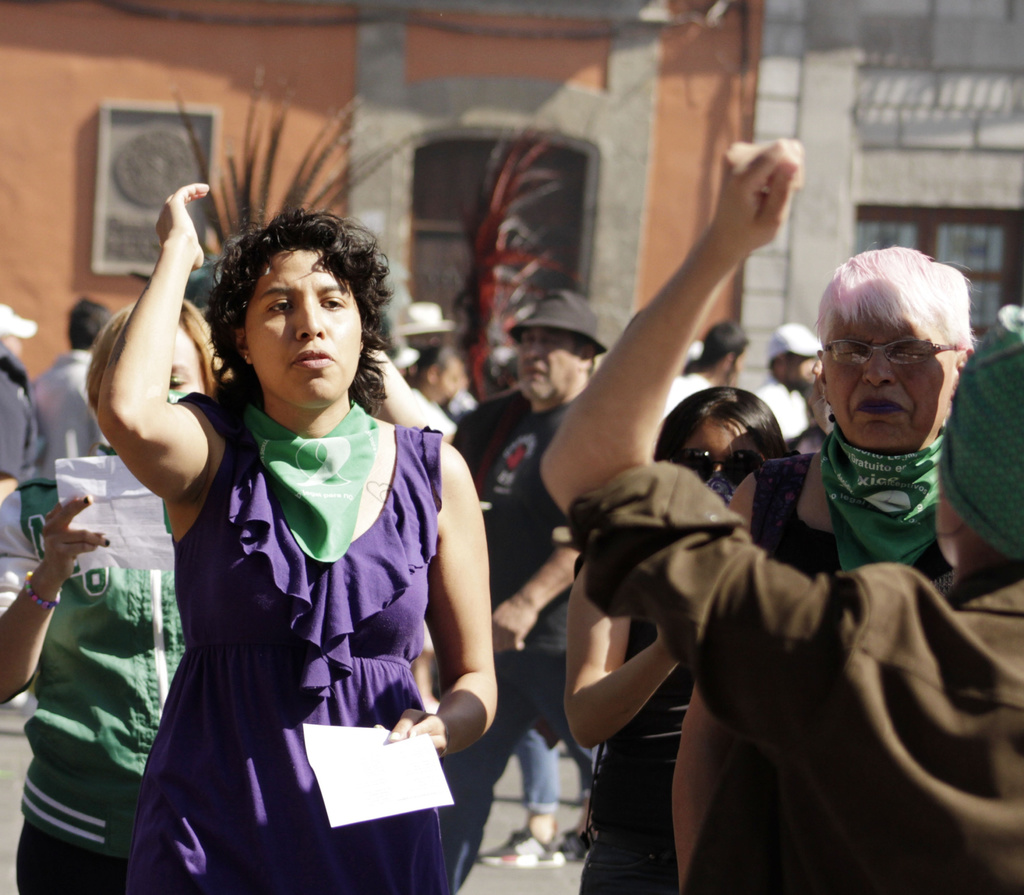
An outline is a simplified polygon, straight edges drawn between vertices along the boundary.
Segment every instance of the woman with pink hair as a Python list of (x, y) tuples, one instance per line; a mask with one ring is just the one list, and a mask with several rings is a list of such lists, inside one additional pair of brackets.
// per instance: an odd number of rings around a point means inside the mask
[[(935, 542), (939, 460), (944, 427), (961, 371), (972, 351), (967, 282), (959, 272), (910, 249), (893, 248), (859, 254), (837, 270), (822, 299), (817, 331), (823, 345), (820, 377), (833, 428), (819, 453), (767, 462), (738, 488), (730, 507), (746, 519), (756, 542), (804, 573), (849, 571), (881, 560), (913, 565), (945, 592), (952, 583), (950, 569)], [(659, 404), (716, 294), (749, 252), (776, 238), (802, 174), (802, 147), (788, 140), (765, 147), (738, 145), (728, 150), (718, 210), (706, 233), (657, 298), (635, 319), (577, 403), (545, 458), (544, 479), (560, 506), (629, 468), (649, 463)], [(674, 783), (674, 821), (680, 881), (688, 891), (759, 891), (763, 882), (784, 874), (793, 845), (771, 764), (752, 741), (736, 737), (712, 719), (697, 689), (683, 725)], [(571, 436), (596, 427), (610, 405), (620, 409), (616, 424), (597, 447), (580, 441), (567, 448)], [(740, 820), (720, 797), (739, 792), (749, 809)], [(760, 848), (738, 850), (755, 840)]]

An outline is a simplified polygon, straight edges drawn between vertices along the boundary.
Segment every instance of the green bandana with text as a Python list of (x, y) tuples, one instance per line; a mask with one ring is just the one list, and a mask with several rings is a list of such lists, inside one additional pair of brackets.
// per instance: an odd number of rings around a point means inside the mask
[(899, 455), (887, 455), (866, 451), (850, 445), (837, 427), (825, 439), (821, 452), (822, 477), (842, 568), (849, 571), (872, 562), (895, 562), (912, 565), (935, 539), (935, 516), (938, 499), (938, 462), (943, 436), (939, 435), (931, 445), (918, 452)]
[(355, 528), (362, 492), (377, 454), (378, 438), (378, 423), (354, 402), (348, 414), (334, 430), (323, 438), (304, 438), (281, 426), (256, 407), (247, 405), (243, 421), (256, 440), (271, 487), (281, 504), (285, 519), (298, 544), (307, 555), (322, 562), (333, 563), (348, 551)]

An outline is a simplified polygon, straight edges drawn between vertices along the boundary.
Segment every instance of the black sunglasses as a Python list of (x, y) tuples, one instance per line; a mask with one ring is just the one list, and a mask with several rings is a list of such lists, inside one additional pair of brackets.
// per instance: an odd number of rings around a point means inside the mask
[(763, 457), (755, 450), (739, 450), (734, 452), (723, 461), (714, 461), (709, 452), (691, 448), (684, 448), (674, 454), (670, 459), (674, 462), (694, 470), (704, 482), (709, 480), (717, 468), (720, 468), (724, 476), (735, 485), (739, 485), (748, 475), (761, 467), (764, 461)]

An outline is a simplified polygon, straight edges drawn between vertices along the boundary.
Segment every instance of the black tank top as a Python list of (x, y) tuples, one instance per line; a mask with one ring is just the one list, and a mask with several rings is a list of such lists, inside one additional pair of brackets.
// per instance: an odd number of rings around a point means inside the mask
[[(628, 834), (645, 843), (649, 852), (674, 850), (671, 797), (672, 779), (679, 745), (681, 724), (692, 695), (693, 680), (687, 668), (677, 667), (631, 720), (600, 747), (591, 799), (591, 825), (596, 831), (609, 830)], [(656, 627), (648, 622), (633, 620), (630, 625), (626, 659), (630, 659), (656, 640)]]

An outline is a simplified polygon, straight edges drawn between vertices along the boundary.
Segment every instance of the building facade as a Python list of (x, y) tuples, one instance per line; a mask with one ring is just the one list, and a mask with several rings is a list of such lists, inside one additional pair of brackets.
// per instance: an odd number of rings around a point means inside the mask
[[(190, 138), (177, 130), (175, 96), (194, 112), (215, 168), (230, 147), (240, 159), (257, 71), (270, 97), (290, 97), (270, 205), (281, 199), (282, 183), (331, 114), (355, 103), (350, 158), (373, 159), (349, 194), (346, 210), (376, 231), (388, 256), (407, 271), (413, 296), (451, 301), (465, 265), (464, 207), (494, 144), (526, 130), (549, 142), (562, 184), (550, 218), (561, 270), (592, 298), (606, 339), (613, 340), (633, 312), (657, 292), (708, 220), (717, 188), (718, 159), (727, 144), (752, 134), (762, 22), (761, 1), (677, 2), (637, 0), (393, 1), (383, 9), (371, 4), (149, 0), (130, 5), (97, 2), (0, 5), (0, 75), (9, 87), (0, 98), (5, 127), (0, 134), (0, 213), (8, 225), (0, 250), (0, 278), (5, 302), (45, 325), (24, 348), (29, 369), (37, 374), (64, 348), (64, 311), (84, 292), (117, 307), (135, 298), (156, 250), (148, 229), (165, 194), (180, 181), (200, 176), (189, 168)], [(724, 298), (716, 316), (739, 316), (739, 292)]]
[(786, 236), (747, 263), (742, 318), (754, 336), (753, 359), (760, 359), (770, 329), (788, 320), (814, 325), (819, 297), (834, 268), (856, 251), (893, 244), (909, 245), (963, 269), (972, 283), (973, 323), (979, 332), (991, 323), (1000, 304), (1021, 301), (1021, 224), (1024, 213), (1024, 3), (1004, 0), (766, 0), (754, 138), (798, 137), (807, 151), (807, 178)]

